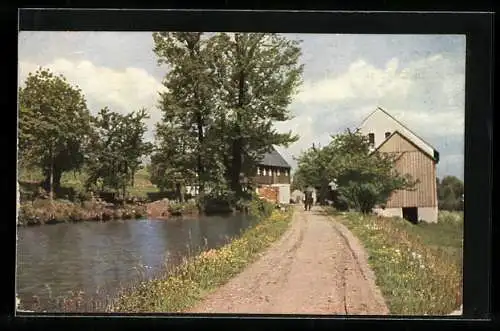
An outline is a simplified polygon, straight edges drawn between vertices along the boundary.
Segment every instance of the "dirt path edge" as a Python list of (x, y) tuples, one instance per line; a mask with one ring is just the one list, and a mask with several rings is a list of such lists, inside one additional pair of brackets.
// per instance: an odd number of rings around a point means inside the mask
[(387, 311), (389, 311), (387, 304), (384, 298), (380, 289), (376, 283), (376, 276), (373, 271), (370, 267), (368, 261), (368, 255), (363, 245), (359, 240), (348, 228), (336, 220), (323, 209), (323, 211), (328, 218), (332, 221), (332, 225), (339, 233), (345, 241), (350, 250), (354, 257), (364, 277), (368, 283), (372, 290), (374, 297), (378, 304), (386, 308)]

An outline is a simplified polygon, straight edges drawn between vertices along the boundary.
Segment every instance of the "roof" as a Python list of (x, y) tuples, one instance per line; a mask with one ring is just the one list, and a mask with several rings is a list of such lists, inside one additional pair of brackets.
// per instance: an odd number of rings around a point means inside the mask
[[(419, 146), (406, 136), (400, 132), (396, 130), (383, 141), (374, 151), (376, 151), (380, 149), (385, 143), (391, 139), (396, 135), (400, 136), (420, 151), (428, 156), (432, 159), (438, 162), (439, 158), (439, 154), (434, 150), (435, 154), (433, 155), (430, 154)], [(400, 152), (397, 157), (399, 158), (406, 152)]]
[[(359, 127), (363, 126), (363, 125), (375, 112), (380, 111), (381, 111), (390, 118), (394, 121), (400, 125), (416, 137), (426, 144), (431, 148), (436, 151), (437, 151), (435, 147), (430, 144), (422, 138), (400, 121), (398, 120), (393, 116), (381, 107), (377, 107), (377, 108), (364, 118)], [(411, 140), (408, 137), (404, 136), (407, 140)]]
[(259, 165), (278, 167), (287, 168), (291, 168), (291, 167), (285, 160), (281, 155), (280, 152), (279, 154), (273, 146), (271, 151), (263, 155), (261, 160), (259, 163)]

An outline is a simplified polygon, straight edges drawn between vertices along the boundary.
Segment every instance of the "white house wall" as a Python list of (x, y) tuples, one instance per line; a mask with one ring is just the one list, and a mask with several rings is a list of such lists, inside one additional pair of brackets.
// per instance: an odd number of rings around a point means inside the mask
[[(428, 223), (434, 223), (438, 222), (438, 207), (419, 207), (417, 212), (419, 221), (422, 221)], [(387, 208), (383, 209), (379, 208), (374, 208), (373, 211), (378, 215), (386, 217), (398, 217), (403, 218), (403, 213), (402, 208)]]
[(385, 133), (388, 132), (392, 133), (397, 130), (422, 149), (431, 155), (434, 155), (434, 149), (410, 131), (382, 111), (378, 110), (372, 114), (360, 125), (359, 130), (363, 135), (367, 135), (370, 133), (374, 133), (374, 147), (377, 148), (385, 139)]
[(270, 186), (274, 187), (278, 187), (278, 197), (279, 203), (284, 204), (288, 204), (290, 203), (291, 193), (290, 184), (273, 184)]

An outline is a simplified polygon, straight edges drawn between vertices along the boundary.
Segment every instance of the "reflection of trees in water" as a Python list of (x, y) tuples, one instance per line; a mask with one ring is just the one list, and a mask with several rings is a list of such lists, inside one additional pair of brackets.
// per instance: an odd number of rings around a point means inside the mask
[(91, 267), (89, 264), (88, 252), (85, 246), (85, 229), (79, 226), (71, 228), (71, 224), (63, 224), (63, 226), (54, 225), (54, 232), (49, 234), (47, 244), (47, 254), (46, 258), (51, 261), (47, 266), (52, 269), (49, 271), (52, 275), (47, 287), (51, 301), (56, 299), (61, 296), (66, 296), (70, 294), (72, 290), (82, 290), (85, 286), (85, 278), (93, 277)]
[[(247, 222), (243, 215), (232, 215), (227, 217), (201, 217), (197, 219), (181, 219), (177, 221), (153, 222), (155, 223), (133, 221), (59, 225), (48, 226), (35, 232), (30, 242), (25, 241), (19, 249), (27, 248), (28, 252), (22, 260), (26, 267), (23, 276), (27, 281), (20, 284), (25, 287), (24, 283), (37, 286), (30, 294), (38, 294), (40, 299), (49, 297), (49, 289), (43, 285), (48, 284), (53, 297), (67, 295), (69, 290), (84, 290), (89, 295), (102, 301), (108, 295), (112, 297), (121, 289), (130, 287), (145, 278), (157, 277), (164, 273), (166, 266), (173, 267), (179, 264), (190, 250), (193, 255), (205, 248), (205, 238), (208, 249), (225, 244), (224, 237), (238, 235), (241, 229), (245, 227)], [(145, 264), (153, 269), (144, 268)], [(47, 246), (44, 252), (44, 242)], [(22, 290), (20, 296), (23, 302)], [(101, 308), (106, 305), (101, 302)]]

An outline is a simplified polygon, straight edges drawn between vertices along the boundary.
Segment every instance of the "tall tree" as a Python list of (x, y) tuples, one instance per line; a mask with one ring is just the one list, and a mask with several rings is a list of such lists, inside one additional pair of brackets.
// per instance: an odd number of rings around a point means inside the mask
[(83, 149), (91, 131), (90, 116), (82, 91), (76, 86), (70, 85), (62, 75), (57, 76), (47, 69), (40, 68), (34, 73), (29, 73), (24, 86), (19, 89), (19, 157), (25, 164), (39, 166), (45, 175), (44, 188), (48, 190), (52, 200), (54, 191), (60, 187), (60, 180), (63, 172), (79, 168), (83, 163)]
[(253, 174), (259, 157), (274, 145), (288, 145), (299, 138), (291, 133), (278, 133), (273, 127), (273, 122), (290, 120), (291, 116), (288, 108), (297, 89), (300, 84), (303, 67), (299, 62), (301, 51), (298, 42), (277, 34), (265, 33), (219, 33), (209, 40), (208, 49), (212, 57), (211, 62), (214, 75), (214, 83), (218, 96), (220, 110), (216, 127), (221, 135), (227, 139), (222, 150), (222, 158), (227, 170), (228, 181), (231, 188), (237, 195), (241, 194), (242, 188), (240, 180), (242, 175), (249, 177)]
[[(210, 157), (210, 142), (206, 140), (206, 132), (213, 119), (212, 113), (214, 108), (214, 95), (210, 77), (211, 73), (207, 65), (206, 42), (202, 33), (175, 32), (171, 33), (163, 32), (153, 33), (154, 51), (158, 58), (158, 63), (167, 65), (169, 69), (163, 83), (167, 90), (160, 95), (160, 108), (163, 113), (163, 121), (158, 125), (156, 138), (159, 149), (159, 153), (171, 155), (178, 160), (167, 160), (159, 154), (154, 157), (157, 171), (164, 168), (164, 172), (156, 172), (156, 175), (174, 176), (177, 187), (177, 191), (180, 192), (180, 186), (191, 180), (183, 177), (194, 174), (201, 193), (205, 191), (205, 184), (210, 181), (210, 172), (208, 168)], [(154, 178), (162, 182), (161, 178)], [(163, 166), (160, 162), (166, 162)], [(168, 170), (169, 166), (174, 168)]]
[(156, 130), (156, 139), (157, 145), (151, 157), (151, 162), (150, 166), (151, 172), (151, 182), (159, 187), (161, 191), (171, 190), (175, 190), (178, 200), (184, 202), (184, 194), (185, 186), (189, 184), (194, 185), (196, 180), (196, 156), (192, 151), (189, 144), (190, 140), (185, 131), (172, 120), (157, 123)]
[[(154, 33), (153, 37), (155, 42), (155, 50), (160, 62), (168, 65), (169, 70), (163, 82), (168, 91), (161, 94), (160, 108), (163, 112), (162, 122), (158, 124), (156, 135), (159, 154), (169, 153), (178, 159), (174, 162), (161, 156), (155, 157), (156, 169), (162, 169), (158, 174), (167, 174), (167, 167), (174, 167), (178, 184), (190, 182), (191, 173), (195, 172), (202, 190), (207, 183), (211, 190), (222, 190), (226, 185), (239, 196), (242, 191), (241, 176), (251, 177), (255, 170), (256, 162), (263, 153), (270, 150), (273, 144), (285, 146), (298, 138), (290, 133), (280, 134), (273, 127), (274, 122), (291, 119), (288, 107), (299, 84), (302, 67), (298, 62), (300, 54), (298, 43), (275, 34), (239, 33), (235, 34), (221, 33), (203, 35), (199, 33)], [(173, 134), (182, 139), (182, 143), (173, 141)]]
[(88, 176), (87, 187), (101, 183), (100, 190), (110, 189), (119, 194), (125, 199), (127, 191), (127, 187), (133, 183), (133, 178), (141, 163), (141, 158), (152, 150), (152, 144), (144, 141), (144, 134), (147, 129), (143, 121), (148, 118), (146, 110), (142, 109), (125, 115), (111, 111), (107, 108), (103, 108), (94, 119), (95, 131), (93, 138), (91, 147), (88, 153)]

